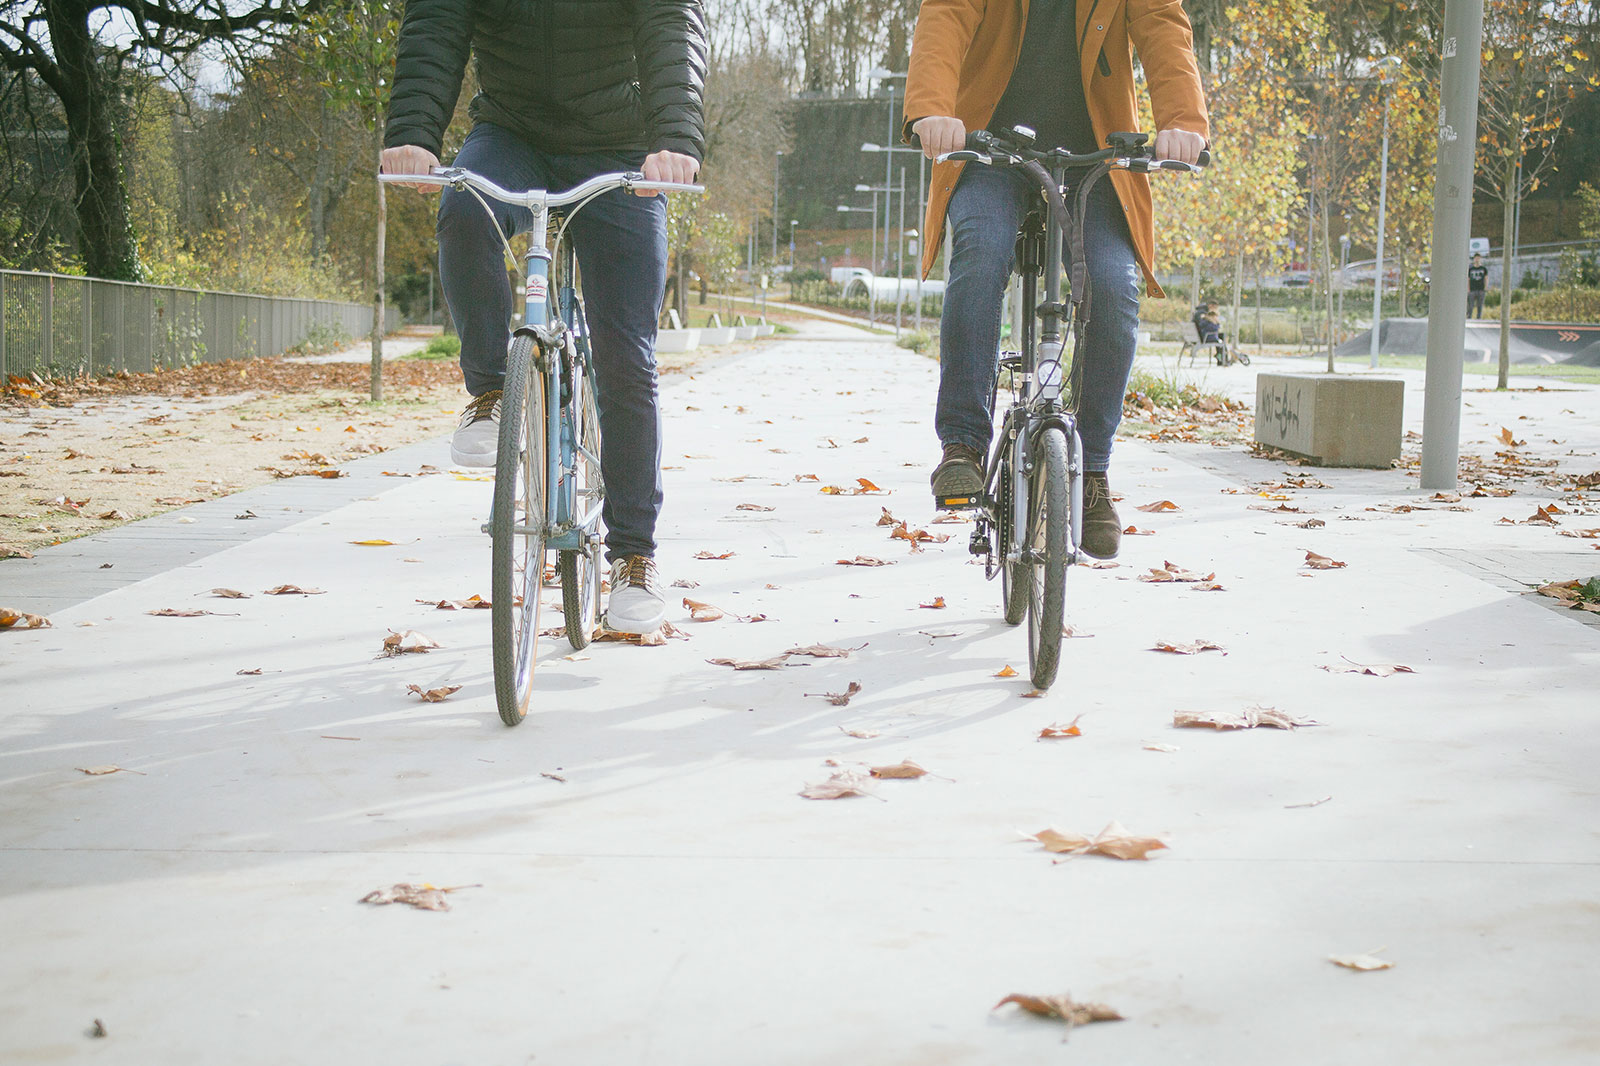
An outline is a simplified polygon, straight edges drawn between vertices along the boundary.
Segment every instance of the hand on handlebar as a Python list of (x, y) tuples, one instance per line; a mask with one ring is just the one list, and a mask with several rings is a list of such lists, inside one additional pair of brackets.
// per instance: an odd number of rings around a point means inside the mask
[(960, 150), (964, 147), (968, 135), (963, 122), (958, 118), (943, 116), (931, 116), (918, 119), (912, 126), (912, 132), (920, 141), (920, 147), (927, 158), (936, 159), (941, 155)]
[[(426, 174), (439, 165), (439, 160), (431, 151), (416, 145), (404, 145), (384, 149), (381, 154), (380, 173), (395, 175), (416, 174)], [(440, 187), (436, 185), (404, 182), (397, 182), (397, 184), (422, 190), (433, 190)]]
[[(700, 165), (692, 156), (667, 150), (661, 150), (647, 155), (641, 169), (646, 180), (688, 184), (693, 183)], [(659, 195), (656, 190), (636, 190), (635, 195), (649, 197)]]
[(1158, 160), (1174, 160), (1191, 165), (1201, 163), (1201, 155), (1206, 145), (1205, 139), (1199, 134), (1179, 129), (1161, 130), (1156, 136), (1152, 148), (1152, 157)]

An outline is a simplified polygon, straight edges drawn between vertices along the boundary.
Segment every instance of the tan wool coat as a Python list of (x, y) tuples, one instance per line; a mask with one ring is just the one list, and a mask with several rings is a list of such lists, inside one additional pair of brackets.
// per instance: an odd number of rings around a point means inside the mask
[[(1108, 133), (1139, 130), (1133, 63), (1135, 50), (1143, 67), (1157, 130), (1180, 129), (1209, 137), (1209, 123), (1192, 42), (1192, 28), (1179, 0), (1077, 0), (1077, 29), (1083, 85), (1097, 143), (1103, 144)], [(917, 119), (932, 116), (956, 116), (971, 130), (984, 128), (992, 117), (1017, 64), (1030, 0), (923, 0), (914, 35), (905, 98), (905, 131)], [(1136, 254), (1152, 294), (1160, 291), (1154, 279), (1154, 222), (1147, 177), (1118, 170), (1110, 175), (1129, 224)], [(946, 209), (964, 163), (944, 162), (933, 166), (925, 222), (924, 277), (935, 261), (943, 238)]]

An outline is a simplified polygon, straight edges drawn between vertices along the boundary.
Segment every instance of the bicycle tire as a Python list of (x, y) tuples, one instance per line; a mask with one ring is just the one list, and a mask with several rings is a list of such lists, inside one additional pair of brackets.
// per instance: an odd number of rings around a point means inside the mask
[(1248, 366), (1251, 364), (1251, 359), (1249, 355), (1241, 350), (1235, 354), (1236, 361), (1241, 365)]
[(532, 338), (517, 335), (510, 346), (502, 397), (491, 527), (491, 620), (494, 686), (499, 716), (508, 727), (524, 721), (531, 701), (544, 570), (544, 526), (546, 518), (546, 379), (534, 356), (536, 348)]
[(1013, 472), (1011, 458), (1002, 459), (998, 473), (996, 541), (1001, 554), (1000, 567), (1003, 613), (1005, 623), (1014, 626), (1021, 624), (1026, 616), (1032, 594), (1034, 568), (1025, 562), (1010, 563), (1007, 557), (1022, 548), (1021, 540), (1015, 532)]
[[(561, 583), (566, 634), (571, 646), (580, 650), (588, 646), (600, 620), (601, 562), (598, 544), (578, 550), (564, 550), (559, 553), (557, 565)], [(574, 459), (575, 501), (575, 516), (593, 507), (601, 498), (603, 486), (599, 462), (600, 446), (599, 421), (591, 381), (584, 376), (575, 402), (578, 451)]]
[(1057, 426), (1045, 426), (1036, 437), (1033, 469), (1030, 476), (1029, 545), (1033, 554), (1033, 579), (1028, 612), (1028, 640), (1031, 683), (1039, 690), (1047, 690), (1057, 677), (1064, 626), (1065, 586), (1068, 569), (1067, 554), (1071, 516), (1069, 499), (1068, 444), (1065, 433)]

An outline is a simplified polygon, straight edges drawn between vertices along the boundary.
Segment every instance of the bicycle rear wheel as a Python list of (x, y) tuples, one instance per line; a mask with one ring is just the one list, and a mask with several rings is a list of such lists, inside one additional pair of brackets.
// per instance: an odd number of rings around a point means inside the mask
[(1010, 562), (1006, 558), (1025, 547), (1016, 528), (1014, 471), (1012, 455), (1007, 445), (1001, 445), (1008, 448), (1006, 457), (1002, 459), (998, 473), (996, 538), (998, 550), (1001, 554), (1000, 572), (1004, 621), (1011, 626), (1019, 625), (1026, 617), (1034, 584), (1034, 567), (1026, 561)]
[(1028, 633), (1030, 680), (1037, 690), (1047, 689), (1057, 677), (1064, 626), (1065, 586), (1068, 568), (1067, 558), (1071, 518), (1069, 497), (1068, 442), (1062, 428), (1052, 425), (1041, 430), (1036, 438), (1033, 469), (1029, 477), (1030, 497), (1028, 543), (1032, 581), (1028, 609)]
[[(599, 624), (601, 575), (600, 546), (596, 543), (577, 550), (562, 550), (557, 557), (562, 591), (566, 634), (574, 649), (586, 648)], [(575, 520), (599, 506), (603, 494), (600, 465), (600, 432), (592, 381), (584, 374), (576, 400), (575, 439), (576, 447), (572, 470), (575, 486)]]
[(490, 523), (492, 547), (491, 618), (495, 697), (500, 716), (507, 726), (519, 725), (528, 712), (536, 658), (543, 572), (546, 511), (546, 381), (533, 339), (517, 335), (510, 346), (502, 398), (493, 505)]

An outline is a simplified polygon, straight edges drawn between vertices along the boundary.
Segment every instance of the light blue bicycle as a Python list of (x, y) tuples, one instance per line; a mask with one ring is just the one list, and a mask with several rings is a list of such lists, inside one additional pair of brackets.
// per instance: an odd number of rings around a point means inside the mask
[[(547, 550), (557, 552), (555, 571), (562, 591), (565, 634), (575, 649), (587, 646), (600, 620), (603, 561), (599, 525), (604, 495), (600, 466), (600, 436), (591, 354), (572, 245), (561, 240), (573, 215), (594, 198), (612, 190), (704, 192), (704, 186), (647, 180), (639, 173), (602, 173), (561, 194), (545, 190), (509, 191), (464, 168), (440, 167), (425, 175), (379, 175), (384, 182), (446, 186), (472, 195), (494, 217), (485, 197), (531, 210), (530, 245), (523, 258), (523, 322), (512, 333), (500, 406), (500, 430), (491, 513), (482, 529), (491, 536), (491, 618), (495, 697), (500, 717), (509, 726), (520, 725), (529, 710), (539, 634), (539, 616)], [(559, 212), (555, 241), (548, 241), (547, 227)], [(506, 242), (507, 257), (518, 259)]]

